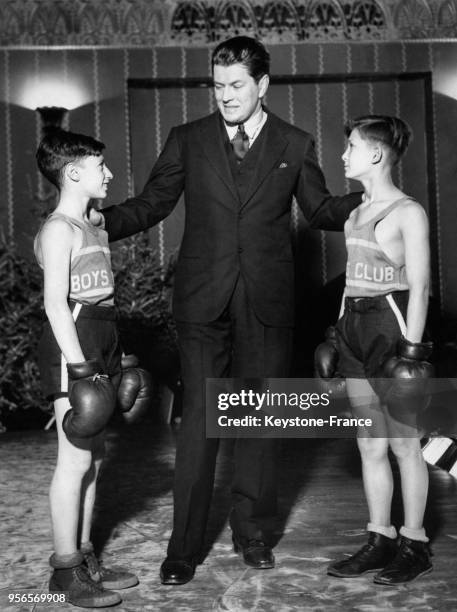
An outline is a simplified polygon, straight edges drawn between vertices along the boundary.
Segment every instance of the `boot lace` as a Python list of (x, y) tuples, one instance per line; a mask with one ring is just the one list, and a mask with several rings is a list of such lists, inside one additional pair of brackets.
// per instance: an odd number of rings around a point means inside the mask
[(75, 575), (77, 578), (87, 591), (94, 593), (99, 593), (102, 589), (100, 585), (95, 582), (91, 577), (87, 568), (81, 565), (75, 568)]
[(88, 552), (84, 554), (84, 558), (86, 563), (89, 576), (91, 579), (98, 582), (101, 578), (101, 569), (100, 564), (94, 552)]

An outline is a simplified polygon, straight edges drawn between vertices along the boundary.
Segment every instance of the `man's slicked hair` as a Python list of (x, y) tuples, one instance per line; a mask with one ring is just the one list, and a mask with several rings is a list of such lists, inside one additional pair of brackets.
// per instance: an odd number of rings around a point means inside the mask
[(392, 165), (395, 165), (405, 153), (412, 138), (412, 133), (408, 124), (398, 117), (382, 115), (367, 115), (358, 117), (347, 122), (345, 126), (345, 135), (348, 137), (355, 128), (363, 138), (375, 142), (379, 142), (387, 146), (391, 154)]
[(243, 65), (251, 76), (258, 82), (263, 75), (269, 75), (270, 67), (270, 55), (262, 43), (253, 38), (245, 36), (237, 36), (222, 42), (215, 48), (212, 54), (212, 71), (215, 65), (228, 66), (238, 63)]
[(48, 128), (37, 149), (36, 158), (39, 169), (44, 176), (60, 190), (62, 186), (64, 169), (67, 164), (77, 161), (89, 156), (97, 156), (101, 155), (105, 145), (101, 142), (89, 136), (71, 132), (58, 128)]

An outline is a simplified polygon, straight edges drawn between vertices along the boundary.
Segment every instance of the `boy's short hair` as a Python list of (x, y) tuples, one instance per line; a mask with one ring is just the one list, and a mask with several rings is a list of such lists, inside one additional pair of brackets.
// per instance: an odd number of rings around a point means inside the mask
[(354, 129), (357, 129), (362, 138), (382, 143), (388, 147), (390, 153), (392, 165), (396, 165), (405, 152), (412, 138), (412, 133), (408, 124), (398, 117), (381, 115), (365, 115), (349, 120), (345, 126), (345, 135), (348, 137)]
[(89, 136), (68, 131), (58, 128), (52, 128), (47, 130), (38, 147), (36, 154), (37, 163), (40, 171), (44, 176), (60, 190), (63, 183), (63, 173), (64, 169), (67, 164), (89, 156), (100, 156), (105, 146), (103, 143)]
[(247, 70), (250, 75), (258, 82), (262, 76), (269, 75), (270, 65), (270, 56), (263, 44), (259, 41), (253, 38), (245, 36), (237, 36), (222, 42), (215, 48), (212, 54), (212, 70), (215, 65), (228, 66), (238, 63), (242, 64)]

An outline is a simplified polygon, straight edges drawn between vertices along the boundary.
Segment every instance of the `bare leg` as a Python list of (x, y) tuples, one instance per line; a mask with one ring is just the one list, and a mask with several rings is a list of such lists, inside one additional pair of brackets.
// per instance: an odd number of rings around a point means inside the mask
[(361, 455), (362, 464), (363, 484), (368, 506), (370, 521), (374, 525), (386, 527), (390, 526), (391, 505), (393, 492), (393, 479), (391, 467), (388, 455), (388, 443), (387, 432), (384, 415), (378, 398), (367, 380), (359, 379), (347, 379), (347, 391), (354, 414), (360, 418), (370, 418), (373, 422), (373, 427), (359, 430), (357, 442)]
[(77, 538), (80, 503), (81, 485), (84, 476), (90, 468), (92, 460), (92, 454), (90, 448), (77, 448), (68, 440), (62, 429), (63, 416), (70, 407), (68, 398), (59, 398), (54, 402), (58, 437), (58, 454), (57, 463), (50, 488), (51, 519), (52, 523), (55, 553), (60, 556), (72, 554), (77, 551)]
[(390, 441), (391, 448), (397, 459), (401, 478), (402, 494), (405, 515), (404, 522), (405, 527), (409, 529), (421, 529), (423, 525), (423, 519), (425, 511), (428, 489), (428, 471), (421, 450), (419, 438), (413, 437), (411, 438), (392, 438)]
[(86, 543), (90, 541), (90, 537), (96, 493), (96, 489), (97, 481), (104, 454), (104, 450), (103, 433), (92, 439), (92, 463), (90, 469), (85, 475), (82, 483), (81, 494), (81, 524), (80, 539), (81, 543)]
[(359, 428), (357, 442), (361, 454), (363, 481), (369, 512), (368, 537), (367, 543), (350, 557), (330, 564), (326, 570), (329, 575), (342, 578), (353, 578), (372, 571), (378, 571), (392, 562), (396, 554), (396, 530), (391, 524), (391, 506), (393, 490), (393, 478), (388, 453), (388, 443), (386, 421), (377, 396), (366, 379), (347, 379), (347, 390), (354, 416), (372, 420), (373, 425)]

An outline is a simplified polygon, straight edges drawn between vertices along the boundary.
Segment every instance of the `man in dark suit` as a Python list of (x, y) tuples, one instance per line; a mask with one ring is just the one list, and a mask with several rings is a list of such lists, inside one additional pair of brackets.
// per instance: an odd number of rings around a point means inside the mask
[[(269, 55), (261, 43), (247, 37), (235, 37), (218, 45), (212, 56), (215, 95), (219, 111), (199, 120), (173, 128), (141, 194), (117, 206), (104, 209), (105, 227), (113, 241), (155, 225), (169, 214), (184, 191), (186, 215), (184, 233), (176, 269), (173, 310), (177, 325), (183, 387), (183, 417), (177, 448), (174, 491), (174, 523), (167, 556), (160, 569), (163, 584), (182, 584), (191, 580), (202, 552), (214, 477), (218, 440), (205, 438), (205, 379), (225, 377), (288, 377), (294, 320), (294, 274), (289, 227), (293, 195), (313, 227), (341, 230), (350, 211), (360, 202), (360, 193), (339, 198), (330, 196), (314, 152), (312, 137), (267, 111), (261, 104), (269, 83)], [(245, 563), (260, 570), (275, 567), (269, 535), (274, 528), (277, 508), (275, 440), (267, 439), (239, 439), (235, 442), (231, 524), (235, 549), (242, 552)]]

